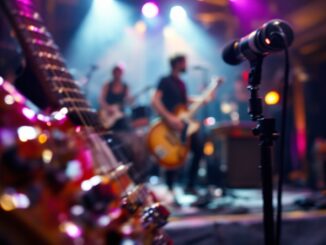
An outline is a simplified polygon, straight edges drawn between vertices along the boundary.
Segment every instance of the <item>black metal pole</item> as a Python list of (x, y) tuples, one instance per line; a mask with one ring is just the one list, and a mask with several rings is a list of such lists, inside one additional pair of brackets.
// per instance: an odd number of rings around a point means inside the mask
[(275, 131), (275, 119), (265, 119), (263, 115), (262, 105), (262, 101), (259, 95), (259, 87), (261, 78), (261, 74), (263, 57), (261, 57), (250, 63), (251, 67), (248, 89), (250, 93), (249, 105), (249, 109), (248, 111), (253, 121), (257, 121), (257, 125), (253, 132), (254, 136), (259, 136), (260, 144), (260, 163), (262, 183), (263, 207), (264, 236), (265, 241), (265, 245), (275, 245), (273, 205), (273, 192), (272, 169), (272, 148), (274, 140), (278, 137)]
[(262, 183), (263, 207), (264, 231), (265, 245), (274, 245), (275, 243), (274, 221), (273, 198), (273, 191), (272, 168), (272, 150), (273, 142), (277, 136), (275, 132), (275, 119), (262, 119), (258, 121), (258, 126), (254, 132), (255, 135), (259, 135), (260, 139), (260, 163)]

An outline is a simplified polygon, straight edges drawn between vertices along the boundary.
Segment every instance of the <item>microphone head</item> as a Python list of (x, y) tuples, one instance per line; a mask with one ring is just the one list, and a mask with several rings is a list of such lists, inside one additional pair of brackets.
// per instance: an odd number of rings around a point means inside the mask
[(266, 23), (260, 28), (259, 39), (260, 43), (264, 44), (264, 47), (265, 51), (270, 52), (274, 52), (283, 50), (285, 47), (289, 47), (292, 43), (294, 39), (294, 34), (292, 29), (288, 23), (282, 20), (276, 19), (275, 19)]
[(239, 54), (238, 49), (239, 41), (236, 40), (229, 44), (223, 49), (222, 56), (223, 60), (227, 63), (231, 65), (236, 65), (240, 64), (243, 60)]

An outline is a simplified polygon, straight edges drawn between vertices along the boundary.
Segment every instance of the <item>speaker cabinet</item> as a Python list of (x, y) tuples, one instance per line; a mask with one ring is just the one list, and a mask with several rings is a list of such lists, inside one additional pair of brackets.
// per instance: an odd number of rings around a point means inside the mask
[[(238, 125), (226, 125), (213, 129), (208, 140), (213, 142), (215, 150), (214, 155), (210, 157), (208, 166), (212, 167), (213, 163), (218, 176), (223, 176), (223, 181), (219, 180), (219, 185), (224, 185), (221, 187), (232, 188), (256, 188), (261, 186), (260, 170), (259, 167), (260, 157), (258, 139), (252, 135), (251, 129), (255, 126), (251, 124), (242, 124)], [(213, 169), (208, 169), (208, 173), (212, 174)], [(216, 170), (216, 166), (218, 166), (219, 170)]]

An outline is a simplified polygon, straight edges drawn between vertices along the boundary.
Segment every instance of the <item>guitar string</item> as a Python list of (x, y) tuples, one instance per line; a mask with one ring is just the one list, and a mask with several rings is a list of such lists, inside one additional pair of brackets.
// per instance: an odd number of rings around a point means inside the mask
[[(71, 97), (67, 91), (65, 91), (66, 86), (62, 83), (58, 81), (53, 81), (53, 77), (51, 80), (56, 84), (60, 84), (59, 86), (63, 88), (63, 92), (67, 98), (71, 98), (71, 104), (80, 120), (85, 127), (86, 133), (90, 136), (93, 132), (94, 134), (94, 129), (95, 128), (91, 129), (88, 127), (89, 124), (92, 125), (92, 120), (89, 118), (85, 118), (78, 108), (79, 108), (77, 104), (74, 102), (73, 97)], [(98, 148), (100, 152), (102, 149), (102, 153), (106, 153), (106, 157), (109, 161), (107, 162), (111, 169), (115, 167), (117, 166), (112, 166), (112, 162), (111, 164), (112, 159), (109, 155), (108, 157), (107, 151), (104, 151), (104, 147), (98, 139), (95, 139), (91, 137), (89, 137), (89, 140), (91, 140), (94, 146)], [(50, 71), (54, 76), (61, 77), (61, 75), (56, 72), (50, 67)], [(116, 180), (119, 184), (122, 192), (125, 191), (119, 180), (119, 179), (116, 178)], [(109, 170), (103, 169), (105, 170), (102, 170), (106, 175)], [(50, 39), (52, 38), (47, 37), (52, 44), (54, 44), (54, 42)], [(45, 47), (35, 45), (37, 46), (36, 47), (40, 49), (44, 48)], [(32, 9), (34, 15), (35, 12), (36, 14), (36, 9)], [(64, 67), (66, 67), (64, 63), (60, 61)], [(55, 49), (57, 48), (51, 47), (52, 48), (57, 52), (59, 52)], [(29, 31), (27, 35), (28, 36), (30, 36)], [(69, 72), (66, 75), (70, 76)], [(34, 52), (31, 53), (35, 54), (35, 50)], [(38, 21), (41, 23), (40, 19)], [(39, 51), (37, 50), (36, 50), (37, 53)], [(115, 177), (114, 174), (113, 177)]]
[[(80, 113), (78, 109), (78, 105), (72, 100), (71, 104), (74, 108), (78, 116), (86, 128), (86, 130), (89, 135), (97, 132), (98, 134), (98, 130), (96, 127), (92, 129), (91, 129), (87, 126), (88, 122), (92, 123), (92, 120), (88, 117), (83, 118), (83, 114)], [(94, 143), (92, 144), (96, 146), (103, 149), (104, 147), (107, 148), (107, 146), (102, 144), (102, 142), (99, 142), (99, 139), (93, 139), (91, 136), (90, 140)], [(112, 170), (112, 164), (110, 167), (110, 161), (113, 161), (112, 160), (112, 156), (108, 156), (108, 152), (107, 155), (106, 153), (108, 160), (109, 158), (108, 164), (111, 170)], [(63, 84), (63, 82), (58, 81), (54, 81), (54, 83), (61, 84), (59, 85), (63, 88), (67, 88)], [(69, 93), (64, 90), (63, 91), (67, 98), (74, 98), (69, 95)], [(53, 70), (51, 68), (51, 72), (56, 76), (61, 77), (61, 75), (60, 75)], [(124, 158), (126, 161), (126, 157), (120, 151), (117, 153), (120, 153), (120, 157)], [(103, 169), (104, 174), (108, 173), (105, 171), (111, 171), (109, 170)], [(120, 186), (121, 191), (125, 191), (125, 188), (121, 186), (121, 188)], [(117, 162), (117, 159), (113, 159), (114, 162)], [(117, 180), (119, 183), (121, 182), (118, 178)], [(41, 46), (37, 46), (38, 48), (42, 48)], [(69, 73), (65, 74), (70, 76), (70, 74)], [(69, 79), (73, 80), (72, 76)], [(33, 9), (34, 14), (36, 11)], [(101, 168), (104, 165), (100, 165)], [(115, 177), (114, 174), (113, 177)]]

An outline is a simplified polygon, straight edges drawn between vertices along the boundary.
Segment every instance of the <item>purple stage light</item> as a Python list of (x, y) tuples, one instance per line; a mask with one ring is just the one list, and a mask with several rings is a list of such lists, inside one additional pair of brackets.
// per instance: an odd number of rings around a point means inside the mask
[(152, 2), (148, 2), (144, 4), (142, 8), (142, 14), (147, 18), (153, 18), (157, 16), (159, 12), (159, 9), (156, 3)]

